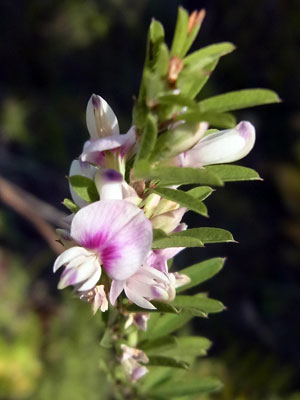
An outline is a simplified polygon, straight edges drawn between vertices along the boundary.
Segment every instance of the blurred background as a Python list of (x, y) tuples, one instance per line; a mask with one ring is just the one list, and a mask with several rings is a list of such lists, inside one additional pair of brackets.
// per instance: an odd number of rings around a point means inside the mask
[(224, 381), (224, 391), (210, 398), (221, 400), (300, 400), (300, 101), (299, 51), (300, 27), (300, 0), (241, 0), (237, 2), (222, 0), (199, 1), (113, 0), (1, 0), (0, 9), (0, 263), (0, 400), (50, 400), (105, 399), (107, 389), (98, 368), (101, 350), (98, 345), (100, 317), (92, 318), (89, 307), (72, 298), (71, 291), (58, 292), (56, 288), (58, 277), (52, 275), (51, 269), (57, 248), (51, 227), (57, 226), (65, 210), (61, 202), (68, 194), (67, 174), (71, 160), (77, 157), (88, 134), (85, 124), (85, 106), (92, 92), (99, 94), (109, 102), (118, 117), (122, 132), (130, 127), (133, 96), (137, 94), (143, 65), (147, 30), (152, 16), (163, 23), (170, 44), (176, 20), (177, 6), (181, 4), (189, 10), (206, 8), (207, 14), (195, 47), (229, 40), (237, 45), (237, 51), (223, 58), (201, 95), (205, 97), (227, 91), (255, 87), (265, 87), (275, 90), (283, 100), (282, 104), (263, 107), (237, 112), (238, 120), (248, 119), (257, 127), (257, 141), (254, 151), (241, 163), (259, 171), (265, 182), (230, 184), (214, 193), (207, 201), (210, 216), (209, 220), (187, 214), (185, 221), (191, 225), (216, 226), (230, 230), (240, 244), (215, 245), (202, 249), (182, 252), (175, 261), (180, 268), (213, 256), (228, 256), (223, 272), (203, 285), (203, 290), (226, 304), (228, 310), (207, 320), (195, 319), (192, 328), (201, 335), (206, 335), (214, 342), (209, 358), (201, 360), (198, 367), (201, 374), (215, 374)]

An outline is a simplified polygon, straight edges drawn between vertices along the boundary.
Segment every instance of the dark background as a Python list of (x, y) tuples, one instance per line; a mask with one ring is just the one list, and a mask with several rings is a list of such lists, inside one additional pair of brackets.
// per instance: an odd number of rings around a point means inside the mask
[[(222, 41), (232, 41), (237, 47), (236, 52), (223, 58), (200, 97), (244, 88), (263, 87), (275, 90), (283, 101), (280, 105), (273, 105), (237, 112), (238, 120), (249, 119), (257, 128), (257, 140), (254, 150), (241, 164), (257, 169), (265, 181), (230, 184), (214, 193), (207, 202), (211, 219), (207, 220), (187, 214), (186, 221), (192, 226), (216, 226), (230, 230), (239, 244), (215, 245), (199, 250), (186, 251), (179, 255), (176, 264), (181, 267), (214, 256), (228, 256), (223, 272), (204, 285), (203, 289), (226, 304), (226, 311), (207, 320), (195, 320), (193, 326), (196, 331), (211, 338), (214, 343), (209, 360), (202, 363), (225, 381), (225, 390), (217, 399), (300, 399), (300, 316), (300, 114), (299, 103), (300, 81), (299, 72), (300, 2), (295, 0), (209, 1), (101, 0), (1, 0), (0, 8), (0, 175), (13, 183), (59, 210), (64, 211), (60, 203), (69, 194), (66, 177), (71, 160), (79, 154), (88, 134), (85, 125), (85, 106), (92, 92), (99, 94), (107, 100), (117, 115), (123, 133), (130, 127), (133, 96), (137, 94), (143, 65), (147, 30), (152, 16), (163, 23), (170, 44), (179, 3), (190, 11), (205, 7), (207, 14), (194, 48)], [(49, 353), (52, 341), (67, 340), (67, 331), (51, 329), (65, 314), (65, 301), (56, 290), (57, 277), (52, 276), (51, 267), (55, 255), (30, 221), (23, 218), (0, 196), (0, 275), (3, 297), (1, 312), (4, 316), (10, 307), (17, 320), (21, 314), (25, 324), (15, 329), (9, 317), (0, 317), (0, 333), (5, 332), (28, 348), (28, 344), (22, 335), (28, 328), (27, 320), (34, 318), (38, 338), (32, 344), (32, 356), (37, 365), (29, 375), (25, 372), (27, 387), (16, 394), (16, 387), (1, 370), (8, 360), (0, 354), (0, 399), (30, 398), (36, 390), (35, 399), (50, 399), (50, 391), (41, 388), (41, 378), (51, 380)], [(70, 316), (64, 320), (76, 327), (76, 317)], [(0, 350), (6, 343), (4, 339), (0, 343)]]

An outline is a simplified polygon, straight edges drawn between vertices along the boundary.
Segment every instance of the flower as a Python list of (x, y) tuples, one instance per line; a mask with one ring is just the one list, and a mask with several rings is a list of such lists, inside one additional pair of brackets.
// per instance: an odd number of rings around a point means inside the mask
[(91, 139), (85, 143), (83, 151), (80, 157), (81, 161), (88, 162), (102, 167), (115, 169), (124, 175), (125, 171), (125, 157), (133, 147), (136, 142), (136, 132), (134, 127), (131, 127), (129, 131), (125, 134), (120, 134), (117, 118), (108, 103), (100, 96), (93, 94), (90, 99), (87, 106), (86, 115), (87, 126), (90, 134)]
[(147, 324), (151, 314), (142, 312), (137, 312), (135, 313), (130, 313), (127, 319), (124, 328), (125, 326), (125, 329), (129, 328), (132, 324), (136, 326), (139, 329), (145, 331), (147, 330)]
[(123, 290), (128, 298), (130, 300), (141, 308), (150, 309), (157, 309), (154, 305), (150, 303), (151, 300), (172, 301), (175, 297), (175, 285), (176, 281), (173, 275), (174, 274), (164, 273), (154, 268), (144, 265), (138, 269), (136, 273), (126, 280), (113, 280), (111, 286), (109, 298), (112, 305), (114, 305), (116, 300)]
[(108, 302), (104, 288), (104, 285), (98, 285), (91, 290), (86, 292), (81, 292), (80, 295), (80, 299), (87, 302), (91, 304), (93, 313), (94, 315), (99, 309), (103, 312), (107, 311), (108, 307)]
[(100, 200), (83, 208), (77, 212), (72, 220), (70, 234), (78, 245), (66, 250), (56, 259), (53, 269), (55, 273), (61, 266), (65, 265), (59, 284), (60, 290), (72, 284), (79, 291), (89, 291), (96, 285), (101, 275), (101, 266), (103, 266), (108, 276), (113, 279), (124, 280), (135, 274), (143, 262), (151, 247), (152, 239), (152, 228), (151, 224), (142, 211), (132, 203), (122, 200)]
[(123, 352), (121, 360), (121, 363), (127, 374), (132, 382), (135, 382), (146, 374), (149, 370), (144, 366), (140, 364), (142, 363), (144, 364), (149, 362), (147, 355), (141, 350), (134, 348), (128, 346), (124, 344), (121, 344), (121, 348)]
[(250, 152), (254, 145), (255, 141), (255, 128), (249, 121), (241, 121), (235, 128), (217, 132), (205, 136), (191, 149), (174, 158), (173, 160), (178, 166), (187, 167), (202, 167), (207, 165), (234, 162), (246, 156)]

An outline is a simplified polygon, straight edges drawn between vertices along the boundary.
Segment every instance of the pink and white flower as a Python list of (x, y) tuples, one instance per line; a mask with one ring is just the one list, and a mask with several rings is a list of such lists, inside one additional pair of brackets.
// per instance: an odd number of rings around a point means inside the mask
[(164, 273), (154, 268), (147, 266), (140, 267), (136, 273), (126, 280), (113, 280), (112, 282), (109, 296), (111, 304), (114, 305), (116, 300), (123, 290), (128, 298), (130, 300), (141, 308), (150, 309), (157, 309), (150, 301), (152, 300), (171, 301), (175, 298), (175, 278), (172, 274)]
[(234, 128), (210, 134), (201, 138), (197, 144), (191, 149), (179, 155), (173, 160), (178, 166), (187, 167), (202, 167), (207, 165), (234, 162), (246, 156), (253, 148), (255, 141), (255, 128), (249, 121), (242, 121)]
[(151, 247), (152, 239), (152, 228), (151, 224), (142, 211), (132, 203), (122, 200), (100, 200), (83, 208), (77, 212), (72, 221), (70, 233), (71, 237), (78, 245), (63, 252), (56, 260), (53, 268), (55, 272), (65, 264), (65, 268), (59, 283), (60, 290), (70, 285), (74, 286), (79, 291), (88, 291), (94, 288), (101, 276), (101, 265), (110, 278), (122, 281), (127, 279), (134, 275), (142, 264)]

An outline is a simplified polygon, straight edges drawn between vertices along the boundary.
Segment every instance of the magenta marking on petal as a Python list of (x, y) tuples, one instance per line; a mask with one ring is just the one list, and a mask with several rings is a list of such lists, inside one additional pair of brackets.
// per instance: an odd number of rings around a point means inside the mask
[(101, 177), (105, 180), (112, 182), (121, 182), (123, 181), (123, 177), (120, 173), (113, 169), (108, 169), (104, 171), (103, 171), (101, 175)]
[(82, 246), (92, 250), (98, 249), (99, 250), (103, 248), (108, 239), (108, 232), (104, 232), (103, 231), (99, 232), (97, 234), (91, 235), (87, 233), (85, 238), (84, 239), (81, 244)]
[(248, 139), (250, 137), (251, 133), (251, 125), (250, 123), (246, 121), (243, 121), (238, 124), (237, 128), (240, 135), (241, 136), (246, 139)]
[(92, 103), (95, 109), (96, 108), (100, 108), (101, 106), (101, 101), (99, 97), (100, 96), (98, 96), (94, 94), (92, 96)]
[(107, 246), (101, 251), (101, 260), (105, 269), (108, 271), (110, 270), (111, 263), (122, 257), (122, 255), (120, 251), (120, 247), (114, 244), (111, 244)]

